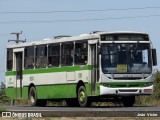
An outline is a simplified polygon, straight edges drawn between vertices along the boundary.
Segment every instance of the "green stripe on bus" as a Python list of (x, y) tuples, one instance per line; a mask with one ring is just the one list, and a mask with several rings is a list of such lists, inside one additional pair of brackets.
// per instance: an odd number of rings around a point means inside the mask
[(122, 88), (131, 87), (129, 88), (138, 87), (145, 87), (145, 85), (149, 85), (148, 86), (154, 83), (152, 82), (109, 82), (105, 83), (101, 83), (99, 84), (105, 87), (118, 88)]
[[(45, 73), (60, 72), (67, 72), (74, 71), (87, 70), (91, 70), (92, 68), (92, 66), (90, 65), (83, 65), (81, 66), (69, 66), (63, 67), (49, 68), (43, 68), (37, 69), (27, 70), (23, 70), (23, 74), (36, 74)], [(9, 71), (4, 74), (7, 76), (11, 76), (16, 75), (16, 71)]]
[(9, 76), (16, 75), (16, 72), (14, 71), (9, 71), (4, 73), (6, 74), (4, 75)]

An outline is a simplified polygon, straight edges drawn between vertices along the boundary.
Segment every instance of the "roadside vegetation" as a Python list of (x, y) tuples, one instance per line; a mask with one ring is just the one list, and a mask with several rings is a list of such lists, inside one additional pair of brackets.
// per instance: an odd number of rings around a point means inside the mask
[(154, 94), (149, 96), (141, 96), (137, 97), (136, 103), (137, 105), (141, 105), (156, 106), (160, 106), (160, 71), (157, 71), (157, 72), (154, 77), (155, 77), (154, 86)]
[[(160, 71), (157, 71), (155, 75), (154, 74), (155, 79), (154, 84), (154, 94), (149, 96), (140, 96), (136, 97), (136, 101), (135, 105), (138, 106), (160, 106)], [(5, 84), (3, 83), (1, 83), (0, 92), (0, 103), (1, 107), (3, 105), (9, 105), (11, 104), (11, 100), (6, 96), (5, 91)], [(97, 102), (99, 103), (94, 103), (91, 105), (96, 106), (124, 106), (120, 103), (116, 103), (104, 102)], [(60, 101), (62, 102), (48, 102), (47, 105), (52, 106), (66, 106), (66, 105), (65, 101)], [(17, 100), (15, 101), (16, 105), (29, 105), (29, 104), (28, 100)]]
[(7, 105), (11, 102), (10, 101), (9, 97), (6, 96), (5, 89), (5, 85), (2, 81), (1, 83), (0, 90), (0, 105)]

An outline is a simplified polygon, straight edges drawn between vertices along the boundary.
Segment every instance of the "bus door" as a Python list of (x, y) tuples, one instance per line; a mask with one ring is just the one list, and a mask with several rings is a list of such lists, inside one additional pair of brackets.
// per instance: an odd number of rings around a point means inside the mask
[(90, 83), (91, 87), (90, 85), (91, 91), (91, 95), (96, 95), (96, 88), (97, 74), (97, 42), (96, 41), (92, 41), (91, 44), (89, 41), (89, 49), (90, 53), (89, 51), (90, 56), (89, 54), (90, 58), (90, 63), (92, 68), (91, 71), (91, 79)]
[(15, 75), (16, 81), (16, 98), (22, 98), (22, 86), (23, 88), (22, 83), (22, 78), (23, 80), (22, 71), (22, 67), (23, 63), (22, 65), (23, 61), (23, 52), (21, 51), (19, 52), (14, 52), (15, 57), (15, 61), (14, 64), (15, 62), (14, 66), (15, 64), (16, 77)]

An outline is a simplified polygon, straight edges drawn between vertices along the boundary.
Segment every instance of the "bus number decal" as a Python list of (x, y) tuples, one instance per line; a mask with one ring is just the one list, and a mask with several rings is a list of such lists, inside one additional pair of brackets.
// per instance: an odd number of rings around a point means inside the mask
[(117, 67), (117, 71), (120, 72), (127, 72), (127, 65), (125, 64), (118, 64)]

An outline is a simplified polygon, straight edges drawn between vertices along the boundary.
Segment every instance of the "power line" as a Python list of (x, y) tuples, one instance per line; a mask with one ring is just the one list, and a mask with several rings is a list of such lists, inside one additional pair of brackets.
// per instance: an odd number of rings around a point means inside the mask
[(17, 24), (24, 23), (22, 24), (37, 23), (50, 23), (65, 22), (81, 22), (92, 21), (96, 21), (111, 20), (118, 20), (127, 19), (142, 18), (156, 17), (160, 17), (160, 15), (146, 15), (142, 16), (133, 16), (119, 17), (104, 18), (100, 18), (86, 19), (76, 19), (70, 20), (72, 19), (64, 20), (58, 20), (44, 21), (12, 21), (4, 22), (0, 22), (0, 24)]
[(23, 13), (30, 14), (37, 14), (52, 13), (72, 13), (76, 12), (74, 13), (81, 12), (96, 12), (111, 11), (119, 11), (132, 10), (136, 10), (151, 9), (159, 9), (160, 7), (138, 7), (134, 8), (124, 8), (110, 9), (97, 9), (83, 10), (67, 10), (65, 11), (61, 10), (63, 11), (58, 10), (52, 11), (41, 11), (37, 12), (31, 11), (21, 12), (23, 11), (17, 12), (16, 11), (10, 12), (12, 11), (6, 12), (0, 12), (0, 14), (23, 14), (21, 13), (25, 14)]

